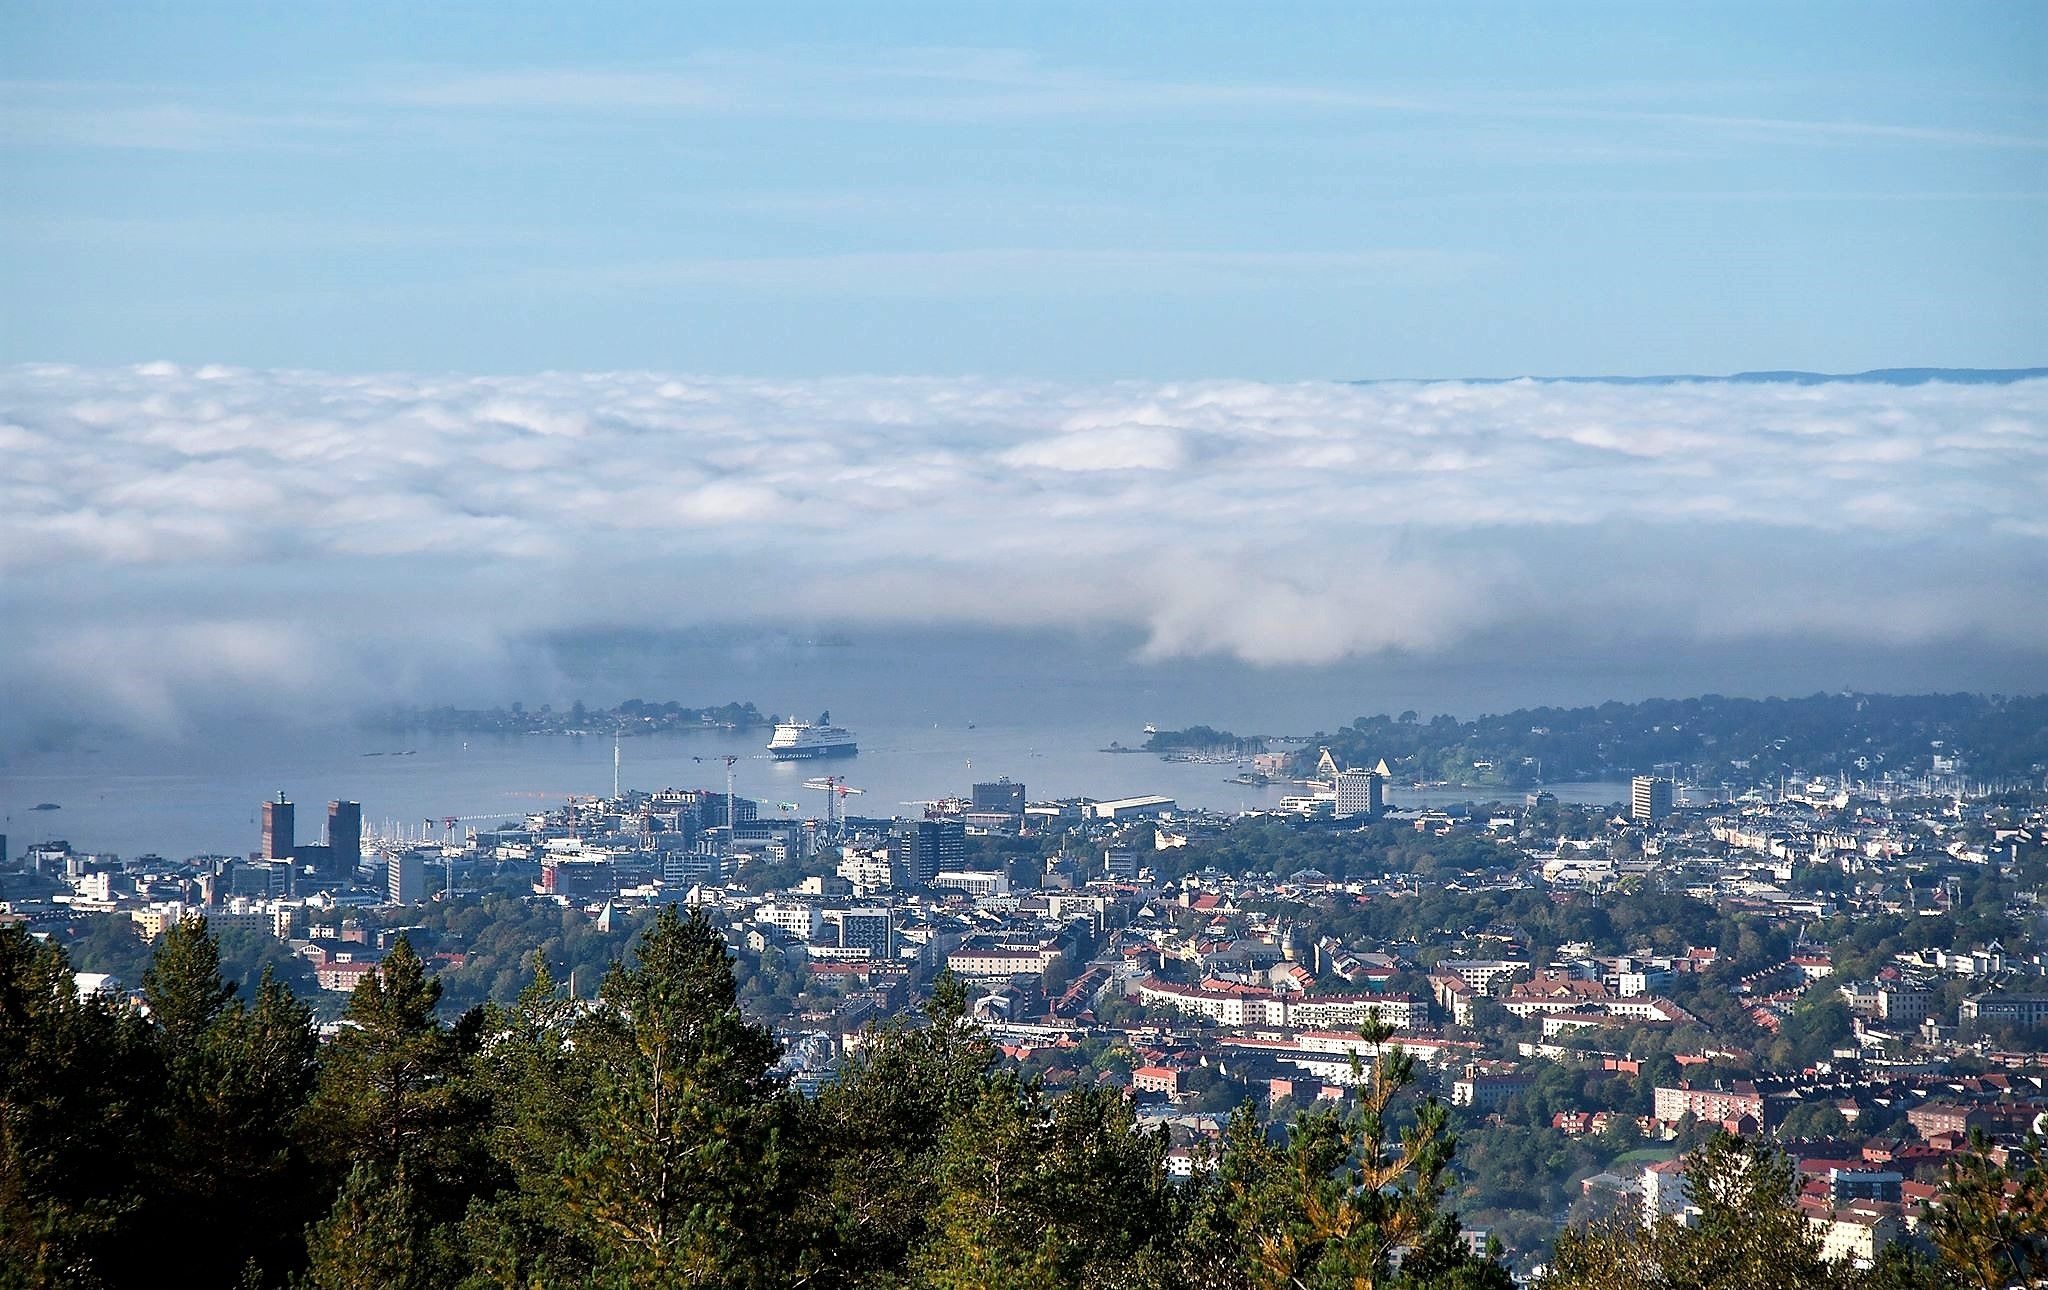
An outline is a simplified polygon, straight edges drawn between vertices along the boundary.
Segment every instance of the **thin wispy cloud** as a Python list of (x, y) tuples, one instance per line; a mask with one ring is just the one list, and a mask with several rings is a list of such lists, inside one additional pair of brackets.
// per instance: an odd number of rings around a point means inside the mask
[(1922, 643), (1954, 639), (2036, 651), (2048, 577), (2048, 380), (1989, 386), (1482, 384), (1041, 383), (963, 379), (736, 380), (619, 372), (490, 378), (31, 365), (0, 374), (0, 604), (13, 626), (0, 650), (0, 684), (28, 705), (158, 724), (234, 693), (348, 701), (365, 694), (484, 686), (524, 639), (565, 628), (764, 619), (1132, 629), (1153, 657), (1216, 653), (1271, 666), (1453, 649), (1478, 635), (1527, 632), (1548, 652), (1597, 651), (1618, 632), (1651, 639)]
[(1144, 248), (1001, 247), (893, 252), (868, 251), (786, 256), (676, 257), (597, 267), (507, 276), (509, 284), (538, 284), (634, 291), (709, 285), (822, 293), (854, 291), (879, 295), (1002, 292), (1087, 294), (1134, 289), (1198, 293), (1222, 286), (1267, 284), (1305, 276), (1361, 280), (1394, 276), (1441, 281), (1470, 277), (1494, 262), (1491, 256), (1425, 248), (1311, 251), (1164, 250)]
[(1974, 148), (2034, 150), (2048, 148), (2048, 136), (1856, 120), (1823, 120), (1666, 111), (1640, 111), (1623, 113), (1587, 113), (1591, 116), (1608, 116), (1680, 127), (1753, 134), (1815, 142), (1876, 140)]
[(691, 111), (722, 105), (728, 100), (718, 88), (697, 77), (666, 72), (571, 68), (453, 74), (396, 84), (378, 91), (374, 96), (390, 104), (430, 108), (460, 108), (533, 109), (614, 112), (659, 111)]
[(213, 96), (178, 90), (135, 91), (117, 87), (25, 87), (0, 83), (0, 146), (197, 153), (330, 142), (364, 127), (364, 119), (349, 110), (316, 110), (304, 104), (266, 112), (220, 104)]
[[(1415, 86), (1392, 82), (1329, 83), (1146, 77), (1107, 67), (1053, 62), (1028, 52), (1004, 49), (905, 49), (840, 55), (817, 51), (708, 51), (685, 58), (625, 65), (571, 64), (497, 68), (444, 65), (363, 67), (353, 78), (302, 85), (250, 84), (231, 93), (101, 82), (0, 81), (0, 138), (19, 144), (185, 150), (318, 142), (342, 133), (428, 138), (448, 128), (451, 142), (474, 141), (470, 129), (497, 113), (570, 133), (626, 118), (882, 121), (940, 126), (1071, 121), (1236, 124), (1255, 122), (1437, 129), (1474, 148), (1496, 148), (1503, 130), (1554, 157), (1593, 159), (1603, 148), (1618, 160), (1673, 154), (1674, 143), (1904, 146), (2029, 151), (2048, 147), (2048, 137), (2019, 130), (1966, 129), (1925, 120), (1803, 117), (1707, 110), (1695, 102), (1760, 101), (1765, 87), (1636, 83), (1559, 92), (1491, 85)], [(1652, 139), (1614, 138), (1625, 127), (1643, 127)]]

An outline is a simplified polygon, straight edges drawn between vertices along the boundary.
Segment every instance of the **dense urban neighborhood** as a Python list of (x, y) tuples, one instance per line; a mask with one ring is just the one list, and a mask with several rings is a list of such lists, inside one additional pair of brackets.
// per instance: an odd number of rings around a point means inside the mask
[[(1388, 805), (1389, 780), (1444, 770), (1426, 723), (1378, 718), (1288, 753), (1226, 739), (1299, 787), (1274, 810), (1233, 815), (1184, 810), (1167, 797), (1042, 800), (1000, 777), (904, 818), (870, 818), (827, 776), (816, 817), (746, 798), (727, 783), (579, 798), (486, 828), (428, 821), (409, 839), (366, 834), (357, 802), (329, 801), (319, 843), (300, 843), (295, 804), (277, 796), (247, 857), (121, 858), (46, 839), (0, 862), (0, 923), (65, 952), (81, 1000), (148, 1011), (152, 949), (203, 917), (227, 983), (249, 1000), (286, 985), (334, 1045), (361, 1036), (360, 1003), (398, 963), (432, 986), (443, 1025), (532, 1001), (536, 973), (564, 1007), (603, 1010), (606, 982), (667, 909), (722, 938), (739, 1011), (771, 1036), (768, 1078), (815, 1100), (928, 1016), (936, 989), (993, 1059), (1044, 1098), (1115, 1096), (1138, 1129), (1158, 1129), (1164, 1177), (1197, 1188), (1233, 1159), (1231, 1136), (1380, 1108), (1457, 1142), (1440, 1181), (1466, 1251), (1525, 1280), (1584, 1257), (1602, 1223), (1666, 1219), (1684, 1229), (1712, 1218), (1688, 1171), (1714, 1167), (1717, 1133), (1782, 1149), (1792, 1206), (1829, 1262), (1867, 1273), (1933, 1254), (1946, 1185), (1980, 1161), (2020, 1170), (2048, 1097), (2048, 807), (2043, 764), (1947, 737), (1859, 752), (1815, 733), (1759, 730), (1716, 762), (1632, 759), (1625, 802), (1566, 803), (1541, 787), (1419, 810)], [(1801, 766), (1766, 756), (1797, 739), (1826, 748)]]

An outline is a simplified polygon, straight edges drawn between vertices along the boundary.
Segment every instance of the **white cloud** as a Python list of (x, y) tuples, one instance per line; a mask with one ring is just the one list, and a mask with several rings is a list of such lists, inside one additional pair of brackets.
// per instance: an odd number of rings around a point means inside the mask
[(1128, 628), (1152, 655), (1223, 654), (1262, 664), (1309, 664), (1389, 650), (1423, 658), (1479, 636), (1526, 631), (1551, 651), (1595, 647), (1619, 633), (1694, 642), (1772, 637), (1814, 642), (1976, 640), (2037, 653), (2048, 604), (2048, 380), (1992, 385), (1259, 384), (1235, 381), (1079, 386), (966, 379), (758, 381), (625, 373), (492, 378), (328, 375), (150, 364), (119, 370), (30, 365), (0, 371), (0, 591), (0, 688), (47, 708), (88, 706), (158, 723), (229, 693), (362, 695), (483, 674), (525, 636), (578, 625), (676, 626), (753, 616)]
[[(1350, 145), (1456, 151), (1524, 164), (1659, 161), (1733, 149), (1892, 146), (1918, 149), (2039, 151), (2048, 139), (2024, 129), (1982, 129), (1931, 119), (1875, 119), (1899, 110), (1894, 96), (1866, 100), (1859, 115), (1839, 119), (1718, 111), (1736, 87), (1753, 100), (1755, 87), (1667, 80), (1575, 85), (1566, 90), (1362, 76), (1317, 84), (1294, 81), (1161, 78), (1111, 66), (1054, 62), (1015, 48), (898, 48), (858, 54), (788, 49), (703, 51), (690, 57), (615, 64), (370, 66), (356, 68), (340, 81), (253, 82), (222, 89), (151, 83), (0, 79), (0, 141), (40, 146), (190, 151), (357, 146), (365, 139), (435, 143), (467, 149), (498, 135), (571, 137), (579, 131), (709, 120), (832, 121), (1023, 127), (1070, 122), (1325, 124), (1345, 129)], [(1293, 132), (1282, 146), (1330, 147), (1329, 140), (1297, 141)]]
[(1027, 442), (1005, 452), (1000, 460), (1011, 466), (1074, 472), (1139, 469), (1174, 470), (1185, 464), (1182, 437), (1173, 430), (1137, 425), (1073, 429), (1059, 436)]

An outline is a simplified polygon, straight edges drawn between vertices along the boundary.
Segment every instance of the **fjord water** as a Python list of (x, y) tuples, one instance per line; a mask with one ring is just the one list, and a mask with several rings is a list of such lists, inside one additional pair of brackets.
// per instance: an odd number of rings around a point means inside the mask
[[(801, 785), (807, 777), (832, 772), (865, 792), (847, 801), (853, 815), (915, 814), (922, 800), (967, 793), (972, 783), (1005, 775), (1025, 783), (1032, 797), (1166, 794), (1185, 805), (1231, 810), (1275, 805), (1290, 785), (1237, 785), (1236, 766), (1164, 761), (1150, 754), (1103, 752), (1112, 744), (1139, 745), (1145, 723), (1171, 728), (1200, 723), (1244, 733), (1307, 736), (1365, 713), (1424, 706), (1437, 688), (1357, 667), (1265, 669), (1219, 660), (1144, 661), (1126, 640), (1062, 638), (1055, 649), (1039, 639), (990, 633), (802, 637), (752, 634), (605, 638), (557, 644), (546, 675), (492, 680), (493, 692), (448, 697), (467, 706), (546, 701), (607, 707), (629, 697), (704, 705), (744, 699), (770, 712), (813, 718), (825, 710), (859, 735), (859, 756), (827, 763), (777, 763), (764, 754), (767, 730), (708, 730), (622, 740), (621, 781), (627, 788), (722, 786), (722, 755), (737, 754), (736, 790), (776, 814), (786, 802), (804, 814), (822, 814), (822, 795)], [(42, 750), (13, 752), (0, 770), (0, 825), (14, 848), (62, 837), (81, 850), (138, 854), (246, 853), (257, 844), (256, 804), (281, 790), (298, 804), (300, 841), (317, 841), (329, 798), (358, 799), (366, 821), (439, 835), (442, 816), (478, 827), (558, 803), (569, 794), (609, 793), (613, 778), (613, 741), (604, 737), (399, 733), (338, 718), (256, 721), (159, 738), (98, 733)], [(1554, 786), (1561, 796), (1593, 801), (1619, 800), (1621, 785)], [(1423, 793), (1395, 789), (1396, 803), (1471, 800), (1471, 791)]]

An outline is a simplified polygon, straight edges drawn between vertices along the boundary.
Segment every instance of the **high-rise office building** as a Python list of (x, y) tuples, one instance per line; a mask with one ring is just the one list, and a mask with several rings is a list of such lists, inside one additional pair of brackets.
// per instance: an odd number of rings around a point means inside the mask
[(1377, 816), (1384, 811), (1384, 778), (1372, 770), (1359, 768), (1343, 770), (1335, 778), (1335, 790), (1334, 817), (1340, 819), (1361, 815)]
[(940, 871), (965, 869), (965, 824), (956, 820), (906, 820), (897, 822), (891, 844), (892, 870), (899, 870), (908, 884), (927, 887)]
[(362, 818), (360, 803), (352, 801), (329, 801), (328, 806), (327, 844), (330, 849), (332, 870), (339, 877), (348, 878), (354, 875), (361, 861)]
[(1670, 780), (1651, 776), (1637, 776), (1631, 782), (1631, 819), (1642, 822), (1656, 822), (1671, 814), (1673, 807), (1673, 785)]
[(391, 904), (410, 905), (424, 901), (426, 894), (425, 871), (425, 858), (417, 852), (404, 852), (391, 855), (387, 863), (387, 899)]
[(888, 962), (894, 955), (892, 914), (889, 909), (877, 907), (824, 910), (822, 916), (826, 924), (836, 929), (835, 945), (843, 949), (866, 949), (871, 960)]
[(974, 812), (1001, 813), (1022, 816), (1026, 801), (1025, 786), (1004, 777), (996, 781), (973, 784), (971, 798), (972, 808)]
[(295, 844), (294, 806), (280, 790), (275, 800), (262, 803), (261, 818), (261, 847), (260, 858), (267, 860), (288, 860), (293, 857)]

